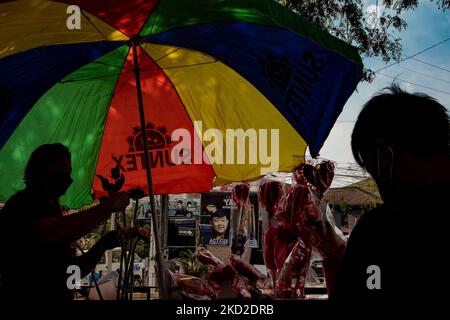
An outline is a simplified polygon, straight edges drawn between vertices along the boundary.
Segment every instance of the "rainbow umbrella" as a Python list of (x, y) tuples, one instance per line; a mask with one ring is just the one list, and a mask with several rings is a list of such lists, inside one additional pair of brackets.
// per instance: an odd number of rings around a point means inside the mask
[[(291, 171), (303, 161), (307, 145), (313, 157), (317, 155), (346, 101), (354, 90), (362, 75), (362, 63), (356, 49), (313, 26), (297, 15), (271, 0), (244, 1), (240, 0), (132, 0), (0, 1), (0, 201), (4, 201), (23, 186), (23, 170), (30, 153), (42, 143), (62, 142), (72, 151), (74, 183), (61, 202), (71, 207), (80, 207), (92, 201), (92, 194), (100, 195), (103, 191), (98, 175), (109, 177), (111, 168), (119, 167), (125, 176), (124, 190), (140, 186), (152, 194), (210, 191), (212, 184), (254, 180), (269, 171)], [(244, 134), (243, 142), (250, 141), (239, 161), (239, 141), (230, 143), (239, 128)]]
[[(256, 163), (243, 163), (227, 164), (226, 153), (214, 163), (192, 158), (192, 164), (174, 165), (170, 150), (179, 143), (170, 139), (174, 129), (184, 128), (190, 133), (192, 149), (211, 144), (205, 137), (209, 129), (218, 129), (226, 140), (226, 129), (266, 129), (269, 141), (274, 129), (279, 130), (279, 171), (289, 172), (304, 160), (305, 148), (309, 145), (312, 155), (317, 155), (343, 106), (361, 77), (361, 60), (354, 48), (322, 31), (273, 1), (212, 0), (184, 1), (171, 0), (151, 1), (129, 0), (79, 1), (0, 1), (0, 176), (0, 202), (23, 187), (22, 176), (24, 166), (32, 150), (40, 144), (59, 141), (69, 146), (73, 154), (75, 182), (63, 201), (71, 207), (79, 207), (91, 201), (91, 188), (97, 193), (102, 193), (100, 181), (93, 178), (97, 173), (108, 177), (111, 167), (119, 166), (126, 177), (125, 189), (135, 186), (145, 187), (145, 159), (136, 88), (133, 54), (133, 43), (139, 63), (143, 104), (145, 108), (145, 124), (153, 177), (154, 191), (158, 194), (209, 191), (214, 178), (216, 184), (254, 180), (261, 176), (261, 167), (267, 167), (256, 154)], [(77, 5), (81, 10), (80, 30), (66, 26), (74, 19), (70, 5)]]

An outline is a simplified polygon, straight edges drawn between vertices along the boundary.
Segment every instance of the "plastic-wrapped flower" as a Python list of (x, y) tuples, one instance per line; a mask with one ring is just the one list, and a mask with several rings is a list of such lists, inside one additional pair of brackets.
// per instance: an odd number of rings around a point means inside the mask
[(139, 228), (139, 231), (140, 237), (144, 239), (148, 239), (150, 237), (151, 231), (147, 228), (141, 228), (143, 227)]
[(151, 233), (149, 229), (136, 226), (132, 227), (130, 227), (124, 228), (119, 230), (119, 236), (122, 241), (122, 242), (134, 239), (140, 239), (145, 240), (149, 238)]

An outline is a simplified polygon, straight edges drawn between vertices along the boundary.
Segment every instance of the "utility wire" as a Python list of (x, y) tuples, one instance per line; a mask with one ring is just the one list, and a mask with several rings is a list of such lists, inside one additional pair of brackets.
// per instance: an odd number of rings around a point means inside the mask
[(426, 73), (414, 70), (410, 68), (405, 67), (401, 65), (396, 65), (395, 67), (399, 68), (415, 73), (422, 75), (426, 77), (447, 83), (449, 83), (450, 85), (450, 81), (448, 80), (443, 79), (430, 75)]
[(450, 95), (450, 92), (443, 91), (438, 89), (436, 89), (426, 86), (422, 85), (412, 82), (388, 75), (381, 73), (377, 73), (380, 75), (396, 80), (404, 82), (420, 87), (431, 90), (438, 92), (443, 94)]
[(447, 38), (427, 48), (416, 53), (401, 60), (397, 62), (395, 62), (383, 67), (375, 72), (376, 73), (377, 73), (388, 68), (392, 66), (413, 58), (416, 56), (421, 54), (444, 43), (450, 40), (450, 38)]
[(433, 64), (425, 61), (414, 58), (410, 58), (413, 60), (417, 61), (426, 65), (428, 65), (436, 68), (450, 73), (450, 70)]

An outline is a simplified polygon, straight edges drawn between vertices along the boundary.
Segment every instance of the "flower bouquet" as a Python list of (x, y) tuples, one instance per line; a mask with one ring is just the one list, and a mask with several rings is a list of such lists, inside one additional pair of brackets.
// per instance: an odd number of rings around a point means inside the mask
[(125, 212), (123, 215), (123, 226), (119, 230), (119, 242), (121, 245), (121, 253), (119, 273), (119, 278), (117, 292), (117, 300), (132, 300), (132, 295), (134, 284), (134, 259), (137, 245), (142, 241), (149, 241), (151, 233), (148, 228), (140, 227), (136, 225), (136, 220), (139, 207), (139, 200), (144, 196), (144, 192), (140, 188), (129, 191), (131, 199), (135, 200), (134, 212), (132, 220), (128, 225)]
[[(136, 221), (138, 215), (139, 205), (139, 200), (145, 196), (144, 191), (139, 188), (129, 190), (129, 196), (135, 202), (133, 215), (131, 219), (127, 218), (126, 211), (122, 212), (122, 226), (118, 222), (117, 226), (119, 242), (121, 247), (121, 253), (117, 287), (117, 300), (132, 300), (132, 295), (134, 283), (134, 260), (136, 248), (141, 241), (147, 242), (150, 239), (151, 231), (147, 228), (137, 226)], [(113, 182), (102, 176), (97, 176), (102, 182), (102, 186), (105, 192), (111, 193), (120, 191), (125, 181), (124, 175), (120, 171), (118, 167), (111, 169), (111, 175)]]

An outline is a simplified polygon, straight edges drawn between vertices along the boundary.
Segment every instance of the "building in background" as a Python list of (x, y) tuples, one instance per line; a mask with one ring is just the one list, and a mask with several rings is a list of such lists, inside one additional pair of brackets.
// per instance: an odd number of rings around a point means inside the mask
[(382, 200), (375, 182), (371, 177), (344, 187), (336, 188), (332, 188), (327, 191), (324, 196), (324, 200), (329, 204), (333, 212), (333, 216), (338, 227), (345, 233), (350, 233), (361, 215), (373, 208), (382, 203)]

